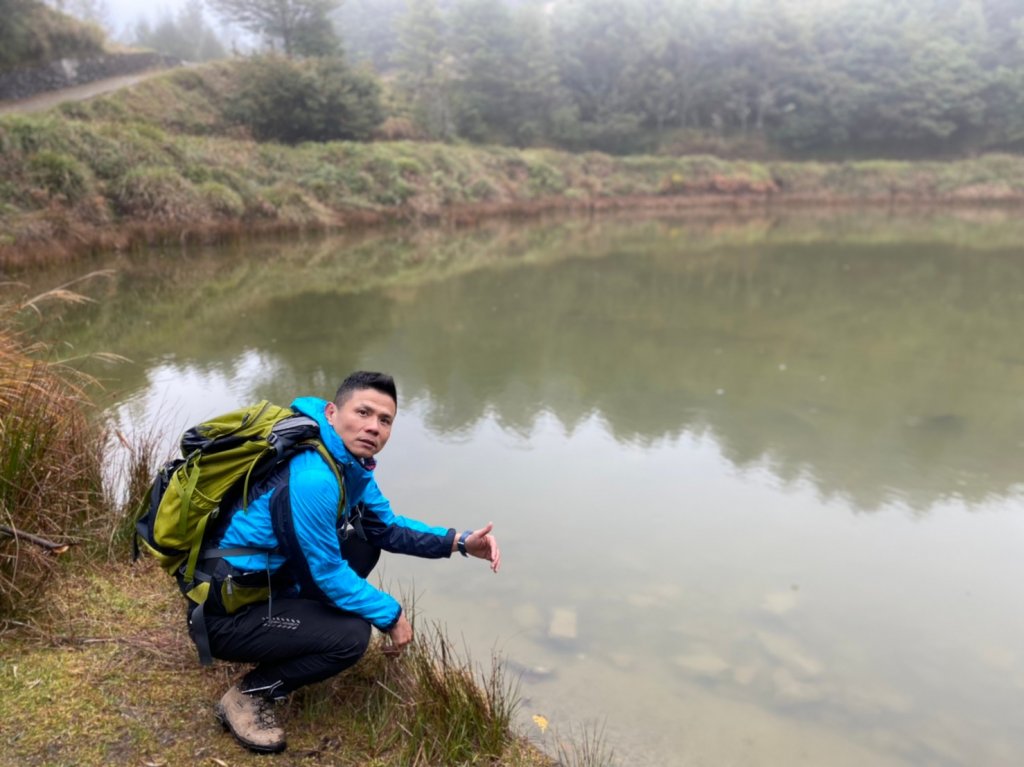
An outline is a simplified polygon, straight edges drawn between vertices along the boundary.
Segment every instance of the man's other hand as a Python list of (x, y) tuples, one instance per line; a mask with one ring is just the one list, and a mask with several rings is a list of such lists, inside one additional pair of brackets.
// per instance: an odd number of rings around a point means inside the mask
[(413, 630), (411, 625), (406, 619), (404, 613), (399, 616), (397, 621), (387, 633), (390, 639), (390, 644), (383, 649), (384, 655), (395, 656), (400, 654), (406, 645), (412, 641), (413, 637)]

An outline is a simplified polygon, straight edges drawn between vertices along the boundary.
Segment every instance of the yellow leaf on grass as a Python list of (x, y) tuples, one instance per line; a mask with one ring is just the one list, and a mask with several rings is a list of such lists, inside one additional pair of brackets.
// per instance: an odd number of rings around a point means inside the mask
[(547, 719), (541, 715), (533, 715), (532, 719), (537, 726), (540, 730), (542, 734), (545, 733), (549, 723)]

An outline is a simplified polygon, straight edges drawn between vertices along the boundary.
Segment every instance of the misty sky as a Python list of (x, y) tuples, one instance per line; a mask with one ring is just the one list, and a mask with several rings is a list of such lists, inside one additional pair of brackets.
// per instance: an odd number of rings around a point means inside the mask
[[(185, 0), (161, 0), (157, 3), (143, 2), (139, 0), (104, 0), (109, 11), (109, 15), (114, 26), (119, 30), (126, 25), (134, 24), (138, 18), (144, 16), (152, 20), (159, 18), (163, 15), (164, 10), (175, 12), (184, 5)], [(207, 13), (208, 19), (211, 14)]]
[[(118, 39), (132, 38), (130, 31), (141, 17), (145, 17), (151, 22), (155, 22), (167, 13), (175, 14), (186, 4), (186, 0), (160, 0), (155, 3), (138, 0), (102, 0), (107, 10), (108, 28)], [(236, 29), (229, 32), (223, 28), (218, 19), (208, 8), (204, 6), (204, 17), (207, 23), (216, 30), (223, 43), (228, 44), (232, 37), (244, 38), (246, 34)], [(125, 35), (125, 30), (129, 30), (129, 34)]]

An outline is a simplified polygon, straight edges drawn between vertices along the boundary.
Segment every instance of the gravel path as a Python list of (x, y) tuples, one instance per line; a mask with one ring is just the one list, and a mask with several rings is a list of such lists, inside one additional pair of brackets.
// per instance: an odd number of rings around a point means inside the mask
[(28, 113), (37, 112), (52, 108), (64, 102), (85, 100), (101, 94), (127, 87), (167, 70), (164, 69), (152, 69), (133, 74), (100, 80), (66, 89), (45, 92), (29, 98), (15, 101), (0, 101), (0, 115), (15, 113)]

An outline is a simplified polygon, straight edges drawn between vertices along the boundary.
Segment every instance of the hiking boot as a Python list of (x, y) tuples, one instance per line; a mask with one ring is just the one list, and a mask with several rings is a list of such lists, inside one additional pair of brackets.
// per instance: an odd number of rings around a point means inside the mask
[(217, 717), (242, 745), (255, 752), (271, 753), (283, 751), (286, 746), (285, 733), (276, 720), (273, 701), (260, 696), (243, 693), (236, 684), (226, 692), (216, 707)]

